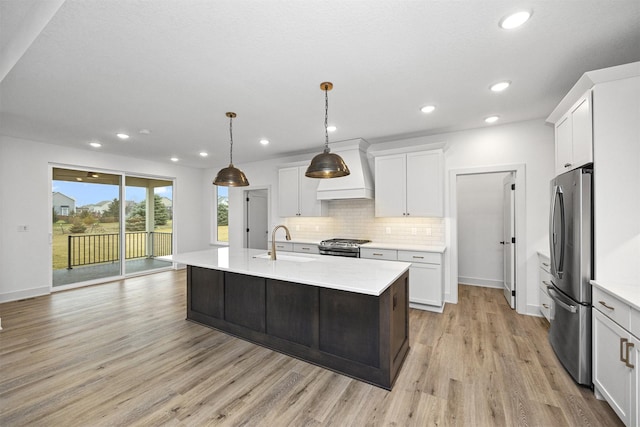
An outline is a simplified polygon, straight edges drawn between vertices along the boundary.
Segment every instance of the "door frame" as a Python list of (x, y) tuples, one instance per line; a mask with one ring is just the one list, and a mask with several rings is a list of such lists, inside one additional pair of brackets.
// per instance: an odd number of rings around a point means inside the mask
[(515, 270), (516, 283), (520, 285), (516, 292), (516, 312), (526, 315), (526, 289), (524, 285), (526, 281), (526, 257), (524, 256), (526, 248), (526, 208), (525, 197), (526, 193), (525, 164), (507, 164), (482, 167), (464, 168), (453, 169), (449, 170), (448, 207), (449, 212), (448, 219), (449, 223), (447, 237), (449, 272), (445, 294), (446, 302), (458, 303), (458, 241), (457, 218), (457, 176), (462, 175), (484, 174), (489, 173), (511, 172), (515, 174), (516, 187), (515, 192), (516, 250), (516, 261)]
[[(267, 229), (269, 230), (271, 227), (271, 217), (272, 219), (271, 210), (272, 205), (271, 200), (271, 185), (264, 185), (262, 186), (251, 186), (245, 187), (242, 193), (242, 208), (243, 226), (243, 230), (242, 245), (243, 249), (247, 247), (246, 230), (248, 226), (247, 221), (247, 205), (246, 201), (247, 193), (251, 191), (258, 190), (266, 190), (267, 196)], [(267, 236), (267, 241), (269, 241), (269, 236)]]

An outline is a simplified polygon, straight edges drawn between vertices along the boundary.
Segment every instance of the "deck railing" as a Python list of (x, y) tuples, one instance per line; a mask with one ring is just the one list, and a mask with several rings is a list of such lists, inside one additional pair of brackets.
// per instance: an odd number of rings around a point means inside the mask
[[(120, 261), (120, 242), (118, 233), (103, 234), (68, 235), (68, 269), (78, 266)], [(169, 255), (172, 253), (172, 233), (160, 232), (126, 232), (125, 259), (131, 259)]]

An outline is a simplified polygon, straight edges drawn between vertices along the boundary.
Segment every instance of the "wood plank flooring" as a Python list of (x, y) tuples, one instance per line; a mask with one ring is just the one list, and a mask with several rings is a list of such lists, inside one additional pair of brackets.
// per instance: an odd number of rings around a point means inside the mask
[(0, 333), (0, 426), (68, 426), (161, 425), (184, 426), (216, 425), (277, 426), (449, 426), (620, 426), (620, 421), (606, 403), (595, 399), (590, 389), (576, 386), (556, 359), (546, 340), (547, 326), (541, 318), (518, 315), (507, 306), (500, 290), (460, 286), (459, 305), (447, 305), (443, 314), (410, 310), (411, 349), (392, 393), (186, 321), (185, 271), (169, 271), (0, 305), (3, 329)]

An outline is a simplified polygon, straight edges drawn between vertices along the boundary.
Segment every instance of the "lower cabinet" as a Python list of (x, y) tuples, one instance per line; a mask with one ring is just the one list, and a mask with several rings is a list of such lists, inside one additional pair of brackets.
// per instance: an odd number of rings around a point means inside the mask
[[(600, 298), (596, 301), (597, 295), (594, 291), (593, 326), (593, 380), (596, 397), (606, 400), (626, 426), (640, 426), (640, 421), (638, 409), (639, 390), (640, 386), (638, 361), (640, 352), (640, 340), (597, 308)], [(617, 306), (618, 311), (626, 307)]]
[(549, 295), (547, 286), (551, 285), (550, 266), (549, 258), (544, 255), (539, 254), (539, 267), (538, 271), (539, 277), (539, 289), (540, 311), (543, 316), (550, 322), (551, 318), (550, 318), (552, 311), (551, 309), (553, 301)]
[(407, 262), (411, 263), (409, 274), (409, 297), (410, 307), (430, 311), (442, 312), (444, 308), (444, 283), (442, 265), (442, 254), (435, 252), (413, 251), (390, 249), (362, 248), (360, 254), (361, 258), (375, 259)]

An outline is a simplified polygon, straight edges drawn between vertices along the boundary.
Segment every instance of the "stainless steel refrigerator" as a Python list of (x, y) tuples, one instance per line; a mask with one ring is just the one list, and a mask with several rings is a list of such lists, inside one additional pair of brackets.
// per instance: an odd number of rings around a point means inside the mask
[(550, 326), (548, 339), (561, 363), (578, 384), (591, 386), (591, 311), (592, 295), (590, 281), (593, 277), (593, 220), (592, 189), (593, 171), (592, 167), (583, 167), (557, 176), (551, 183), (550, 241), (551, 279), (552, 284), (548, 286), (548, 292), (553, 301), (552, 305)]

